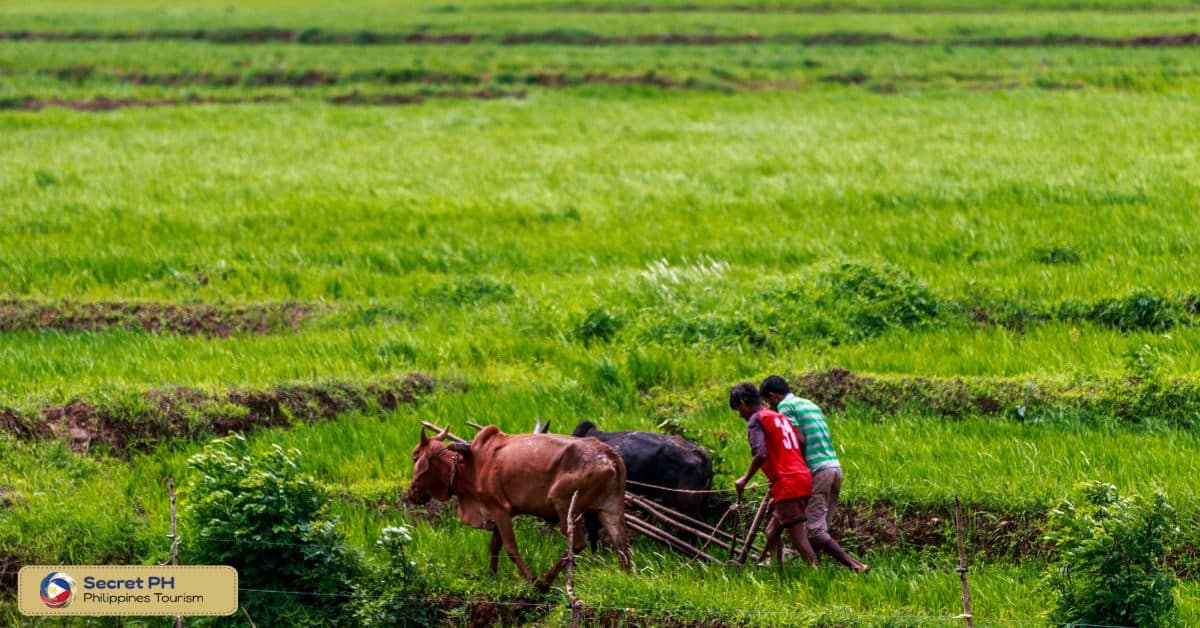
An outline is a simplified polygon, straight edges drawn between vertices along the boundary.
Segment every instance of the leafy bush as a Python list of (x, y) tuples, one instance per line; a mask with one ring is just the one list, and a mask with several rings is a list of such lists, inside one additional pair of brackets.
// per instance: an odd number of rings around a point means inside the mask
[(378, 546), (388, 557), (388, 563), (380, 569), (375, 569), (363, 583), (356, 586), (352, 603), (354, 623), (365, 627), (382, 626), (425, 626), (431, 623), (428, 604), (418, 596), (424, 591), (425, 583), (418, 570), (416, 563), (407, 557), (405, 548), (412, 540), (409, 530), (404, 526), (383, 528)]
[(1176, 533), (1171, 507), (1160, 493), (1151, 498), (1120, 498), (1115, 485), (1093, 482), (1079, 486), (1073, 499), (1050, 512), (1048, 538), (1056, 547), (1056, 558), (1047, 569), (1046, 582), (1059, 596), (1051, 616), (1054, 622), (1149, 626), (1176, 625), (1172, 590), (1177, 583), (1175, 576), (1163, 564), (1166, 537)]
[(300, 591), (321, 595), (282, 595), (249, 592), (243, 596), (243, 605), (259, 625), (333, 622), (339, 617), (343, 598), (336, 595), (345, 593), (347, 582), (357, 579), (364, 572), (360, 555), (346, 546), (344, 535), (338, 530), (336, 519), (328, 518), (326, 490), (310, 477), (302, 475), (295, 461), (300, 452), (275, 446), (263, 453), (252, 453), (244, 437), (236, 434), (213, 441), (188, 461), (193, 477), (183, 498), (183, 536), (188, 542), (181, 545), (185, 563), (230, 565), (238, 569), (240, 586), (247, 589)]

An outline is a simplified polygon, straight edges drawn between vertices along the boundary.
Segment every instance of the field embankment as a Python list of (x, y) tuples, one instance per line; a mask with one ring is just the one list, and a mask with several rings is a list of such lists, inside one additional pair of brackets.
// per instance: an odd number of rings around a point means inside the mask
[[(104, 302), (43, 302), (28, 300), (0, 299), (0, 333), (32, 331), (95, 332), (114, 328), (152, 332), (227, 337), (232, 334), (267, 333), (298, 328), (320, 308), (310, 304), (286, 303), (226, 306), (200, 303), (169, 303), (112, 301)], [(202, 273), (196, 273), (194, 280), (203, 284), (207, 279)]]
[(78, 400), (59, 406), (42, 408), (38, 415), (30, 416), (11, 410), (0, 410), (0, 427), (10, 434), (29, 439), (57, 438), (68, 442), (73, 450), (86, 451), (97, 445), (117, 454), (129, 449), (144, 449), (176, 440), (189, 440), (257, 429), (291, 426), (296, 423), (331, 419), (341, 414), (374, 411), (390, 411), (402, 404), (412, 403), (440, 385), (431, 378), (416, 373), (401, 378), (367, 384), (336, 383), (332, 384), (279, 386), (266, 390), (235, 390), (215, 394), (198, 390), (180, 388), (128, 394), (100, 403)]
[(494, 44), (505, 46), (548, 45), (572, 46), (700, 46), (761, 45), (844, 46), (890, 45), (911, 46), (1026, 47), (1084, 46), (1125, 48), (1200, 47), (1200, 32), (1146, 34), (1124, 37), (1108, 37), (1083, 34), (1055, 34), (1007, 37), (956, 38), (942, 39), (907, 37), (884, 33), (858, 32), (747, 34), (675, 33), (634, 35), (612, 35), (573, 30), (565, 31), (521, 32), (492, 34), (463, 32), (441, 33), (364, 31), (341, 33), (311, 29), (303, 31), (274, 28), (256, 28), (243, 30), (193, 31), (104, 32), (77, 31), (68, 33), (16, 31), (0, 32), (0, 40), (61, 42), (134, 41), (196, 41), (220, 44), (288, 43), (315, 45), (447, 45)]

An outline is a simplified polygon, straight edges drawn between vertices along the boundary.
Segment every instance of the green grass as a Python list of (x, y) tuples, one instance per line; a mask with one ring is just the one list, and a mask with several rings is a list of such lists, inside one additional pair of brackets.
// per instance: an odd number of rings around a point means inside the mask
[[(837, 416), (833, 424), (847, 469), (847, 499), (941, 504), (957, 493), (969, 503), (1012, 505), (1061, 498), (1076, 480), (1103, 477), (1129, 488), (1166, 490), (1186, 520), (1195, 509), (1193, 478), (1198, 441), (1189, 436), (1058, 426), (1028, 426), (972, 420), (962, 423), (898, 417)], [(789, 595), (769, 594), (776, 588), (774, 570), (731, 571), (721, 568), (701, 568), (642, 541), (637, 546), (637, 575), (631, 578), (614, 570), (612, 556), (585, 560), (579, 574), (580, 594), (589, 606), (673, 610), (673, 616), (697, 618), (712, 614), (766, 624), (783, 612), (870, 622), (871, 618), (955, 615), (957, 582), (946, 555), (911, 556), (871, 551), (873, 575), (863, 580), (833, 568), (818, 573), (791, 566), (785, 576)], [(0, 554), (15, 546), (47, 562), (159, 559), (166, 546), (157, 542), (166, 527), (165, 475), (176, 473), (186, 503), (185, 459), (196, 447), (160, 449), (126, 463), (77, 457), (58, 444), (30, 445), (2, 443), (9, 464), (0, 481), (28, 499), (29, 507), (0, 512)], [(415, 411), (381, 417), (360, 417), (278, 433), (259, 433), (251, 439), (259, 448), (275, 443), (302, 450), (301, 466), (342, 493), (389, 501), (411, 472), (408, 454), (416, 439), (416, 418), (449, 423), (466, 434), (462, 420), (498, 421), (512, 431), (522, 431), (524, 418), (537, 414), (564, 420), (563, 394), (556, 391), (484, 389), (469, 394), (439, 397)], [(437, 527), (416, 523), (415, 558), (428, 569), (437, 590), (473, 596), (503, 597), (529, 593), (506, 561), (497, 582), (486, 578), (486, 534), (450, 522)], [(1049, 603), (1037, 582), (1037, 562), (1014, 566), (1001, 563), (977, 565), (971, 576), (979, 616), (993, 619), (1036, 617)], [(335, 508), (356, 546), (370, 547), (380, 527), (408, 521), (403, 513), (345, 502)], [(728, 430), (733, 436), (719, 452), (740, 467), (746, 457), (739, 418), (714, 403), (700, 417), (708, 431)], [(546, 568), (560, 550), (560, 544), (528, 521), (520, 527), (520, 544), (532, 564)], [(605, 426), (650, 427), (636, 413), (604, 417)], [(53, 542), (65, 534), (79, 541), (68, 545)], [(103, 504), (88, 500), (87, 495), (106, 494)]]
[[(699, 47), (659, 46), (639, 48), (550, 46), (526, 47), (466, 46), (313, 47), (275, 44), (208, 46), (177, 42), (81, 42), (61, 45), (36, 42), (13, 42), (0, 47), (0, 71), (7, 72), (0, 97), (87, 98), (97, 94), (113, 97), (185, 97), (194, 93), (244, 97), (266, 94), (297, 99), (324, 97), (357, 89), (365, 91), (435, 89), (521, 88), (538, 94), (537, 78), (549, 74), (583, 82), (588, 76), (645, 77), (673, 81), (679, 88), (715, 91), (780, 90), (827, 90), (838, 81), (856, 80), (867, 90), (895, 89), (901, 92), (957, 90), (1009, 90), (1031, 87), (1094, 88), (1109, 91), (1194, 91), (1200, 70), (1190, 49), (1028, 48), (865, 46), (812, 47), (800, 51), (788, 45)], [(267, 79), (301, 75), (319, 71), (337, 82), (316, 87), (263, 87)], [(592, 86), (590, 92), (629, 94), (629, 90)], [(643, 88), (651, 96), (660, 91)], [(181, 78), (193, 77), (172, 87)]]
[[(139, 300), (233, 305), (291, 300), (318, 304), (321, 312), (297, 330), (220, 339), (124, 331), (0, 333), (0, 406), (28, 413), (77, 398), (106, 403), (155, 387), (266, 388), (285, 382), (376, 381), (413, 370), (462, 383), (410, 408), (251, 435), (255, 447), (277, 442), (303, 451), (301, 465), (340, 496), (332, 504), (354, 545), (369, 549), (385, 524), (415, 523), (414, 554), (439, 592), (492, 599), (530, 593), (506, 562), (498, 582), (484, 577), (486, 534), (451, 523), (412, 522), (395, 501), (409, 478), (418, 419), (465, 429), (466, 419), (528, 432), (536, 417), (552, 418), (559, 433), (586, 417), (608, 428), (654, 429), (667, 419), (697, 435), (718, 458), (718, 486), (728, 486), (748, 460), (741, 421), (724, 406), (727, 387), (740, 380), (840, 366), (865, 374), (1113, 382), (1153, 362), (1166, 381), (1194, 382), (1200, 369), (1200, 330), (1186, 310), (1197, 292), (1197, 65), (1191, 48), (900, 46), (650, 46), (496, 45), (505, 34), (554, 31), (606, 35), (876, 33), (943, 40), (1080, 34), (1111, 37), (1200, 31), (1194, 1), (1032, 0), (1005, 6), (981, 0), (856, 0), (788, 6), (834, 9), (823, 13), (685, 11), (584, 13), (496, 0), (406, 3), (360, 2), (335, 10), (317, 2), (122, 3), (10, 2), (0, 8), (0, 30), (121, 32), (268, 27), (346, 32), (474, 32), (486, 37), (463, 46), (219, 45), (202, 41), (0, 42), (0, 100), (281, 96), (274, 105), (194, 105), (106, 112), (0, 110), (0, 298), (51, 301)], [(886, 413), (860, 408), (830, 414), (847, 475), (846, 499), (918, 511), (943, 508), (955, 497), (998, 512), (1037, 516), (1081, 481), (1103, 478), (1128, 491), (1164, 490), (1183, 517), (1183, 536), (1196, 539), (1198, 434), (1148, 416), (1137, 426), (1087, 416), (942, 420), (931, 409)], [(639, 542), (636, 577), (617, 572), (610, 555), (582, 561), (579, 593), (592, 608), (635, 608), (686, 620), (938, 625), (959, 612), (957, 580), (945, 548), (870, 547), (871, 577), (790, 567), (781, 584), (772, 571), (705, 569)], [(0, 560), (149, 563), (165, 556), (166, 474), (181, 478), (198, 443), (181, 440), (122, 457), (72, 453), (62, 442), (21, 443), (0, 435), (0, 485), (19, 500), (0, 510)], [(1042, 564), (973, 550), (973, 583), (979, 622), (1036, 619), (1052, 602), (1037, 580)], [(1122, 332), (1087, 307), (1134, 292), (1164, 298), (1181, 325)], [(437, 100), (406, 107), (334, 106), (331, 95), (484, 89), (524, 90), (523, 100)], [(539, 75), (654, 77), (679, 83), (676, 89), (595, 84), (553, 88), (535, 85)], [(901, 292), (872, 301), (829, 270), (857, 262)], [(521, 547), (544, 569), (562, 545), (529, 522), (519, 529)], [(974, 304), (993, 314), (1074, 311), (1049, 321), (1030, 317), (1021, 331), (973, 322)], [(231, 84), (138, 85), (117, 75), (232, 74)], [(902, 322), (860, 320), (894, 298), (906, 305), (934, 303), (936, 313)], [(314, 71), (338, 74), (328, 86), (261, 86), (262, 74)], [(1177, 594), (1183, 624), (1200, 623), (1200, 590), (1189, 580)], [(6, 598), (0, 623), (18, 621)], [(393, 86), (380, 75), (411, 73)], [(565, 619), (560, 605), (544, 621)]]
[(410, 323), (228, 338), (221, 340), (128, 332), (93, 334), (33, 333), (0, 335), (0, 366), (11, 375), (0, 384), (0, 394), (7, 406), (31, 410), (77, 398), (104, 397), (103, 393), (183, 386), (220, 390), (236, 387), (266, 388), (275, 383), (370, 380), (391, 374), (415, 371), (470, 381), (516, 382), (584, 380), (607, 359), (629, 375), (639, 359), (652, 363), (641, 382), (674, 388), (717, 387), (753, 373), (797, 373), (840, 366), (861, 373), (938, 376), (1025, 377), (1057, 380), (1083, 376), (1121, 377), (1132, 353), (1148, 343), (1162, 356), (1164, 373), (1192, 380), (1200, 362), (1200, 331), (1189, 329), (1163, 334), (1145, 332), (1129, 334), (1086, 326), (1053, 325), (1022, 333), (994, 329), (951, 331), (896, 332), (873, 340), (831, 348), (816, 344), (759, 356), (737, 347), (720, 349), (649, 344), (638, 350), (614, 350), (606, 346), (588, 348), (573, 339), (550, 336), (488, 336), (490, 332), (513, 324), (468, 310), (442, 318)]
[[(21, 2), (7, 3), (0, 13), (0, 29), (42, 31), (112, 31), (218, 29), (269, 27), (350, 31), (359, 30), (505, 33), (546, 31), (555, 29), (617, 34), (680, 32), (760, 33), (799, 32), (883, 32), (904, 36), (960, 37), (1085, 32), (1102, 36), (1195, 31), (1198, 17), (1191, 12), (1155, 12), (1105, 11), (1105, 7), (1168, 6), (1195, 10), (1196, 4), (1188, 0), (1153, 0), (1136, 4), (1127, 0), (1073, 1), (1026, 0), (1026, 4), (1041, 6), (1045, 11), (1025, 12), (1012, 4), (974, 0), (947, 0), (939, 6), (991, 7), (989, 12), (881, 14), (864, 13), (710, 13), (672, 12), (644, 14), (543, 11), (534, 2), (525, 10), (513, 2), (489, 3), (510, 9), (494, 11), (479, 3), (456, 3), (462, 11), (437, 10), (448, 5), (443, 2), (402, 3), (360, 2), (332, 11), (320, 2), (292, 3), (267, 2), (241, 3), (235, 7), (223, 2), (190, 1), (167, 8), (151, 3), (125, 2), (108, 4)], [(851, 1), (840, 6), (914, 6), (903, 0), (883, 0), (876, 3)], [(738, 3), (707, 0), (710, 5), (725, 6)]]
[[(588, 294), (614, 276), (634, 277), (657, 259), (676, 264), (701, 255), (732, 264), (736, 280), (784, 275), (822, 260), (856, 259), (894, 263), (944, 291), (986, 281), (986, 288), (1037, 298), (1120, 294), (1127, 289), (1187, 290), (1196, 284), (1193, 213), (1173, 210), (1194, 200), (1196, 167), (1189, 151), (1198, 118), (1194, 98), (1180, 94), (928, 94), (897, 98), (836, 89), (793, 94), (687, 95), (621, 100), (550, 94), (523, 102), (455, 103), (402, 109), (322, 106), (199, 107), (86, 115), (68, 112), (7, 113), (0, 190), (10, 200), (0, 212), (8, 227), (0, 238), (0, 290), (15, 296), (100, 298), (364, 300), (406, 294), (429, 279), (480, 271), (534, 288)], [(1036, 248), (1065, 243), (1086, 252), (1086, 263), (1029, 269)], [(215, 278), (203, 287), (179, 281), (176, 273), (200, 270)], [(1113, 280), (1109, 259), (1120, 259), (1122, 274)], [(776, 237), (765, 236), (759, 226), (768, 220)], [(100, 151), (107, 156), (101, 164), (86, 159)]]

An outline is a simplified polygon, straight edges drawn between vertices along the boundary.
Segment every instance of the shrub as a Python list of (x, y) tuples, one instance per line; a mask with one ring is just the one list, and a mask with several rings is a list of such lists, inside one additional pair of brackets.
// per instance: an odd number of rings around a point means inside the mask
[(215, 440), (188, 460), (193, 476), (183, 502), (184, 538), (190, 542), (181, 545), (186, 563), (231, 565), (238, 570), (240, 586), (247, 589), (302, 591), (321, 595), (282, 595), (249, 593), (243, 596), (243, 606), (260, 626), (337, 621), (344, 598), (333, 594), (345, 594), (346, 583), (361, 576), (363, 569), (360, 554), (347, 547), (335, 519), (327, 517), (328, 492), (310, 477), (302, 475), (295, 461), (300, 452), (275, 446), (263, 453), (251, 453), (244, 437), (237, 434)]
[(430, 624), (429, 605), (418, 596), (425, 591), (425, 583), (414, 562), (406, 556), (405, 546), (413, 540), (406, 526), (384, 528), (377, 546), (387, 555), (388, 561), (382, 568), (375, 569), (363, 583), (355, 586), (352, 604), (354, 623), (365, 627), (382, 626), (424, 626)]
[(1177, 583), (1175, 576), (1163, 564), (1166, 537), (1176, 533), (1170, 506), (1160, 493), (1151, 498), (1120, 498), (1115, 486), (1098, 481), (1078, 486), (1075, 497), (1050, 512), (1047, 538), (1056, 547), (1056, 556), (1046, 572), (1046, 582), (1059, 596), (1051, 616), (1054, 622), (1119, 625), (1160, 626), (1176, 624), (1172, 591)]

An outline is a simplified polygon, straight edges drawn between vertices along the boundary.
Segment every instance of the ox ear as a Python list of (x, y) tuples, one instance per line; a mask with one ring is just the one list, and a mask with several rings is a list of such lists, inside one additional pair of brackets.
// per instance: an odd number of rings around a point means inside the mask
[(458, 454), (463, 455), (469, 454), (470, 450), (470, 443), (465, 443), (455, 442), (448, 445), (447, 449), (453, 452)]

